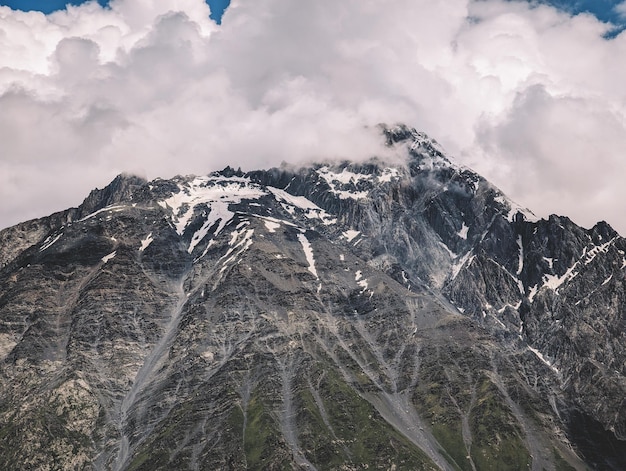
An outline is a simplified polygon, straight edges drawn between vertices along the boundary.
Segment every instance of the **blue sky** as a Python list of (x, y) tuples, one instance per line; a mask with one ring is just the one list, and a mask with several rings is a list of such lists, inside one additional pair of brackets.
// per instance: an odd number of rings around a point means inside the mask
[[(84, 0), (0, 0), (0, 5), (26, 11), (36, 10), (41, 11), (47, 14), (65, 8), (66, 4), (78, 5), (84, 3)], [(207, 0), (212, 12), (211, 16), (216, 22), (220, 23), (224, 11), (230, 3), (230, 0)], [(108, 4), (108, 0), (98, 0), (99, 4), (104, 5)]]
[[(621, 18), (616, 12), (614, 8), (620, 2), (615, 0), (544, 0), (542, 3), (550, 4), (571, 13), (588, 12), (593, 14), (601, 20), (607, 22), (611, 22), (622, 27), (626, 26), (626, 18)], [(46, 13), (62, 9), (69, 3), (76, 5), (85, 2), (81, 0), (1, 0), (0, 5), (8, 6), (14, 9), (27, 10), (37, 10)], [(228, 6), (231, 0), (206, 0), (212, 11), (212, 18), (220, 23), (223, 12)], [(97, 0), (102, 5), (108, 4), (108, 0)]]
[[(557, 8), (574, 14), (582, 12), (587, 12), (594, 15), (603, 22), (610, 22), (617, 26), (616, 31), (612, 32), (615, 34), (626, 28), (626, 17), (619, 15), (615, 8), (622, 0), (545, 0), (541, 2), (557, 7)], [(613, 35), (609, 33), (609, 38)]]
[(593, 14), (601, 20), (607, 22), (612, 22), (618, 24), (622, 23), (624, 21), (615, 12), (614, 7), (621, 2), (613, 0), (552, 0), (543, 2), (573, 13), (584, 12), (589, 12)]

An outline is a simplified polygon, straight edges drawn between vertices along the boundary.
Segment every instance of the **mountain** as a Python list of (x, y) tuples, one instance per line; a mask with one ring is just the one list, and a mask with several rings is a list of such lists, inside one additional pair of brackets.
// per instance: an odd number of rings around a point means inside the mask
[(153, 180), (121, 175), (103, 190), (95, 190), (77, 207), (0, 231), (0, 468), (8, 470), (105, 470), (240, 469), (547, 470), (626, 469), (626, 374), (625, 301), (626, 241), (603, 221), (587, 231), (564, 217), (536, 218), (476, 173), (453, 163), (433, 139), (405, 126), (382, 128), (387, 144), (406, 154), (406, 163), (392, 165), (375, 158), (366, 163), (342, 162), (244, 173), (230, 168), (205, 176)]

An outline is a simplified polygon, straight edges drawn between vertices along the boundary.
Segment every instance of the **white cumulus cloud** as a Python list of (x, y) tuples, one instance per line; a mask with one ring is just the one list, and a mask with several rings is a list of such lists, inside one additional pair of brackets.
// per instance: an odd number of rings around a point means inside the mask
[(626, 234), (626, 221), (620, 203), (626, 195), (621, 180), (626, 173), (622, 152), (626, 147), (626, 34), (605, 40), (609, 27), (587, 13), (573, 17), (548, 6), (503, 0), (359, 0), (300, 2), (281, 0), (234, 0), (218, 27), (209, 18), (209, 9), (203, 0), (113, 0), (105, 10), (93, 2), (49, 15), (0, 9), (0, 227), (77, 204), (95, 186), (101, 187), (123, 170), (151, 177), (212, 171), (229, 165), (246, 169), (328, 158), (361, 158), (384, 152), (375, 124), (404, 122), (434, 136), (462, 162), (483, 173), (518, 201), (544, 216), (551, 212), (566, 214), (586, 227), (604, 218)]

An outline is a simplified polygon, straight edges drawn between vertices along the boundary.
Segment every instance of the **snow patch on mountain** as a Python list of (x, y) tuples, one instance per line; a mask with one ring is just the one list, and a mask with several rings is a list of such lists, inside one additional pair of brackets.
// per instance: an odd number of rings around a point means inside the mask
[(469, 228), (464, 221), (460, 230), (457, 234), (461, 239), (466, 240), (468, 234)]
[(115, 251), (111, 253), (103, 257), (102, 257), (101, 261), (105, 264), (116, 256), (116, 251)]
[(97, 215), (107, 211), (116, 212), (123, 211), (126, 207), (123, 205), (111, 205), (104, 208), (102, 208), (80, 219), (78, 222), (82, 222), (94, 217)]
[(231, 239), (229, 242), (229, 248), (224, 256), (222, 256), (218, 262), (218, 264), (223, 260), (225, 260), (220, 270), (221, 275), (229, 266), (231, 264), (250, 248), (253, 242), (252, 237), (254, 233), (254, 229), (235, 229), (231, 235)]
[[(536, 292), (544, 286), (549, 288), (558, 293), (559, 288), (564, 284), (570, 281), (579, 275), (580, 271), (577, 269), (582, 265), (588, 266), (600, 253), (606, 253), (611, 245), (619, 238), (616, 237), (603, 244), (595, 246), (589, 250), (585, 246), (581, 258), (578, 260), (570, 267), (566, 271), (563, 275), (559, 276), (555, 274), (545, 274), (543, 277), (543, 285), (537, 288), (529, 294), (529, 299), (532, 301)], [(550, 263), (551, 269), (552, 267), (552, 263)]]
[(575, 270), (579, 262), (577, 262), (571, 267), (561, 276), (550, 274), (545, 274), (543, 278), (544, 284), (542, 285), (551, 289), (556, 292), (558, 292), (558, 290), (565, 282), (570, 280), (579, 274)]
[(348, 170), (344, 168), (341, 173), (332, 172), (328, 166), (324, 166), (317, 170), (317, 173), (324, 178), (331, 187), (335, 182), (338, 182), (344, 184), (354, 183), (355, 184), (363, 180), (370, 181), (375, 177), (372, 175), (355, 173)]
[(342, 234), (345, 239), (349, 242), (350, 242), (360, 235), (360, 231), (353, 230), (349, 229), (351, 230), (344, 231)]
[(50, 236), (46, 239), (45, 240), (39, 251), (42, 252), (49, 248), (50, 247), (55, 243), (62, 237), (63, 233), (60, 233), (55, 236)]
[(298, 233), (297, 237), (300, 242), (306, 258), (308, 265), (308, 270), (317, 278), (319, 278), (315, 267), (315, 261), (314, 257), (313, 250), (310, 243), (306, 237), (303, 233)]
[(280, 223), (264, 218), (263, 220), (265, 225), (268, 232), (273, 233), (280, 227)]
[(618, 237), (616, 237), (605, 243), (595, 247), (588, 251), (584, 264), (587, 265), (591, 263), (599, 253), (606, 253), (611, 245), (614, 244)]
[(328, 225), (336, 224), (337, 219), (332, 217), (324, 210), (303, 196), (294, 196), (283, 190), (269, 186), (267, 188), (278, 200), (283, 202), (282, 206), (289, 214), (294, 215), (296, 214), (296, 209), (303, 211), (305, 216), (309, 219), (317, 219), (321, 220), (323, 224)]
[(452, 267), (451, 272), (451, 279), (454, 280), (458, 275), (461, 269), (465, 266), (469, 266), (472, 262), (474, 258), (472, 251), (469, 251), (461, 257)]
[[(317, 170), (317, 172), (327, 183), (331, 189), (331, 191), (341, 199), (363, 199), (368, 197), (368, 191), (361, 191), (356, 189), (356, 185), (362, 181), (372, 181), (375, 176), (354, 173), (344, 168), (341, 173), (332, 172), (326, 165)], [(351, 185), (355, 188), (350, 190), (341, 189), (342, 184), (344, 186)]]
[(519, 235), (516, 241), (519, 248), (518, 259), (518, 268), (516, 273), (518, 276), (522, 273), (524, 265), (524, 250), (522, 241), (522, 237), (523, 236)]
[(392, 181), (396, 180), (400, 178), (400, 173), (398, 169), (396, 168), (385, 168), (382, 172), (382, 173), (378, 178), (379, 182), (388, 183)]
[(146, 238), (141, 241), (141, 245), (139, 249), (139, 251), (143, 252), (153, 241), (153, 238), (152, 233), (151, 231)]
[(192, 253), (196, 245), (201, 242), (215, 224), (219, 223), (213, 234), (218, 235), (228, 222), (230, 222), (235, 214), (228, 209), (228, 203), (221, 201), (215, 201), (213, 202), (207, 202), (209, 209), (209, 213), (207, 218), (199, 230), (194, 233), (190, 242), (188, 253)]
[(267, 194), (259, 185), (251, 183), (249, 179), (238, 177), (224, 177), (220, 175), (213, 174), (205, 177), (195, 177), (193, 180), (178, 184), (180, 191), (162, 202), (161, 206), (171, 209), (173, 222), (179, 235), (183, 235), (193, 215), (197, 205), (204, 204), (209, 210), (209, 217), (201, 229), (196, 234), (192, 242), (194, 246), (204, 237), (212, 225), (219, 220), (220, 223), (216, 231), (217, 234), (232, 218), (234, 214), (228, 210), (229, 204), (236, 204), (245, 199), (257, 199)]
[(528, 350), (535, 354), (538, 359), (539, 359), (545, 364), (553, 371), (558, 374), (559, 374), (559, 370), (549, 361), (548, 361), (542, 353), (538, 350), (530, 346), (527, 346)]
[(439, 245), (447, 252), (452, 260), (457, 258), (459, 256), (451, 250), (450, 249), (443, 241), (439, 241)]
[[(360, 292), (362, 294), (368, 291), (369, 286), (367, 278), (363, 278), (363, 275), (361, 270), (359, 270), (355, 272), (355, 282), (356, 282), (358, 286), (362, 288)], [(373, 294), (373, 292), (370, 292), (370, 298)]]
[[(445, 151), (441, 145), (435, 140), (430, 137), (425, 133), (412, 129), (411, 134), (413, 141), (410, 147), (412, 151), (420, 147), (428, 147), (444, 155)], [(401, 128), (397, 127), (396, 130)]]
[(521, 213), (526, 221), (531, 222), (537, 222), (541, 219), (535, 215), (532, 211), (527, 208), (523, 207), (509, 198), (504, 195), (500, 194), (494, 198), (494, 201), (500, 204), (509, 210), (507, 213), (506, 218), (509, 222), (513, 222), (517, 214)]
[[(264, 187), (251, 181), (247, 177), (226, 177), (217, 173), (202, 177), (196, 177), (187, 181), (178, 182), (179, 191), (168, 198), (159, 202), (160, 206), (171, 211), (171, 219), (179, 236), (184, 234), (199, 206), (203, 206), (202, 210), (208, 212), (202, 225), (192, 236), (187, 251), (191, 254), (198, 244), (213, 230), (213, 235), (217, 236), (233, 218), (235, 213), (229, 209), (231, 204), (239, 204), (245, 200), (254, 200), (270, 194), (280, 201), (284, 209), (291, 215), (295, 215), (297, 210), (301, 210), (308, 219), (320, 219), (324, 225), (336, 224), (336, 219), (303, 196), (294, 196), (282, 190), (272, 187)], [(278, 220), (266, 219), (265, 223), (270, 233), (278, 227)]]

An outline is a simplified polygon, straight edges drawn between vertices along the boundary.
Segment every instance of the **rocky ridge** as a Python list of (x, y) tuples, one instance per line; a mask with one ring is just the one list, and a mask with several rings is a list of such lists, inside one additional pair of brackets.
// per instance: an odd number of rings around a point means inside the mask
[(406, 165), (390, 166), (377, 159), (243, 173), (229, 168), (207, 176), (149, 181), (122, 175), (103, 190), (94, 190), (80, 207), (0, 231), (0, 465), (5, 469), (460, 469), (623, 469), (626, 465), (624, 285), (626, 242), (604, 222), (585, 230), (564, 217), (536, 218), (474, 172), (453, 163), (434, 140), (405, 126), (383, 129), (388, 143), (407, 153)]

